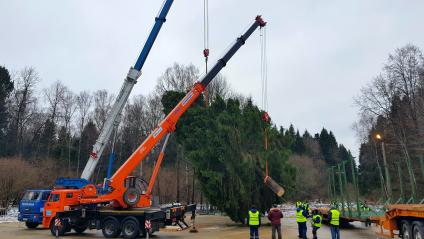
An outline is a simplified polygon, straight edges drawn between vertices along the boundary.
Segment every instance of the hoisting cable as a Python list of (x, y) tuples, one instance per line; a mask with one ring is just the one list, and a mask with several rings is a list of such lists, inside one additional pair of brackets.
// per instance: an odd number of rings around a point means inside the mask
[[(262, 90), (261, 97), (262, 97), (261, 101), (263, 113), (261, 117), (262, 121), (265, 123), (264, 130), (264, 146), (266, 152), (269, 148), (269, 142), (268, 136), (269, 138), (270, 118), (268, 112), (268, 93), (267, 64), (267, 60), (266, 37), (266, 27), (262, 27), (260, 30), (261, 65), (261, 76)], [(265, 160), (265, 175), (264, 182), (278, 197), (282, 197), (285, 193), (285, 189), (281, 186), (269, 176), (269, 169), (268, 160)]]
[[(204, 47), (203, 54), (205, 61), (205, 74), (209, 73), (208, 72), (208, 67), (209, 47), (209, 21), (208, 4), (208, 0), (204, 0), (204, 7), (203, 11), (204, 15), (204, 24), (203, 28), (204, 32)], [(209, 103), (209, 94), (207, 89), (206, 89), (204, 94), (205, 98), (205, 106), (208, 107)]]
[[(266, 27), (264, 27), (260, 29), (260, 44), (261, 54), (260, 58), (261, 64), (260, 68), (261, 70), (261, 91), (262, 89), (261, 96), (261, 106), (263, 111), (264, 111), (261, 117), (262, 121), (264, 121), (267, 125), (268, 124), (270, 119), (269, 117), (268, 110), (268, 99), (267, 93), (268, 95), (267, 76), (267, 64), (266, 43)], [(268, 128), (266, 124), (266, 126), (264, 130), (264, 144), (265, 150), (268, 150)]]
[(261, 102), (262, 104), (262, 108), (266, 113), (268, 109), (268, 101), (267, 96), (268, 92), (267, 81), (267, 63), (266, 42), (266, 27), (264, 27), (260, 29), (260, 34), (261, 54), (261, 72), (262, 92), (262, 98)]

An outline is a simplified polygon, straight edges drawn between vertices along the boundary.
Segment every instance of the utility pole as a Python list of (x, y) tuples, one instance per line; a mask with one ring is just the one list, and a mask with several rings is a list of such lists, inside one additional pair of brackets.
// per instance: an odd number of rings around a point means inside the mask
[(359, 200), (359, 190), (357, 182), (356, 174), (356, 170), (354, 162), (354, 158), (353, 157), (350, 161), (351, 163), (351, 167), (353, 183), (355, 191), (355, 195), (356, 199), (357, 209), (358, 217), (362, 216), (361, 215), (361, 212)]
[(327, 169), (328, 179), (328, 190), (330, 199), (333, 199), (334, 197), (334, 195), (332, 189), (332, 183), (331, 168), (329, 168)]
[[(347, 178), (345, 165), (347, 162), (348, 161), (344, 161), (340, 164), (342, 164), (343, 173), (343, 177), (344, 185), (347, 189)], [(350, 217), (352, 217), (352, 213), (350, 203), (350, 199), (349, 194), (346, 189), (346, 194), (345, 192), (346, 197), (348, 212)]]
[(388, 165), (386, 156), (385, 147), (384, 141), (381, 141), (381, 145), (383, 158), (383, 162), (385, 170), (386, 182), (388, 194), (388, 200), (389, 204), (392, 199), (392, 194), (391, 179), (390, 177)]
[(333, 191), (334, 199), (338, 198), (337, 197), (336, 187), (335, 172), (336, 172), (335, 170), (335, 166), (332, 166), (331, 169), (331, 174), (333, 185), (332, 183)]
[(391, 182), (387, 160), (386, 156), (384, 140), (382, 135), (378, 133), (375, 136), (376, 139), (381, 142), (382, 155), (383, 159), (383, 164), (385, 172), (386, 183), (387, 197), (387, 201), (389, 204), (392, 198), (392, 193)]
[(397, 165), (398, 173), (400, 188), (400, 197), (397, 203), (403, 203), (404, 201), (404, 193), (403, 182), (402, 171), (400, 163), (400, 161), (397, 161), (396, 163)]
[(344, 193), (342, 179), (342, 175), (341, 166), (342, 165), (338, 164), (338, 171), (336, 172), (338, 175), (340, 194), (341, 201), (342, 207), (342, 215), (345, 216), (344, 203), (344, 196), (343, 198)]

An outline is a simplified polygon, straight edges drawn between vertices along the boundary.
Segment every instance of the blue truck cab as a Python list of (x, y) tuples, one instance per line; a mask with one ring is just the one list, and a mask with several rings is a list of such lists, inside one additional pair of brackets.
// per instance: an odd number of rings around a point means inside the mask
[(41, 224), (43, 219), (43, 215), (44, 205), (48, 198), (52, 190), (42, 190), (36, 189), (38, 190), (27, 190), (24, 195), (22, 199), (19, 203), (19, 209), (18, 220), (24, 222), (28, 228), (36, 228), (40, 224)]

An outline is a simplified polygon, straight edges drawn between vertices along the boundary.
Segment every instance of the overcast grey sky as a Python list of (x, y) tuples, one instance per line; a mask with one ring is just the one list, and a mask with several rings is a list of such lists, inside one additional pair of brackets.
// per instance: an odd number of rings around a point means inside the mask
[[(359, 89), (379, 73), (388, 53), (408, 43), (424, 48), (422, 24), (424, 20), (424, 1), (415, 0), (401, 1), (379, 0), (299, 1), (265, 0), (209, 0), (210, 10), (210, 34), (211, 64), (250, 23), (257, 14), (262, 14), (267, 21), (268, 55), (269, 112), (275, 123), (287, 127), (291, 122), (303, 132), (307, 128), (312, 134), (325, 127), (333, 131), (339, 142), (346, 145), (357, 157), (358, 143), (351, 125), (357, 118), (352, 98), (359, 93)], [(41, 88), (50, 85), (53, 81), (61, 80), (74, 91), (106, 89), (111, 92), (117, 93), (130, 66), (134, 64), (148, 34), (162, 1), (132, 1), (92, 0), (88, 1), (26, 0), (0, 0), (0, 64), (11, 70), (18, 70), (26, 66), (34, 66), (42, 77)], [(175, 0), (167, 19), (146, 63), (140, 80), (132, 94), (147, 94), (152, 91), (158, 77), (169, 66), (176, 62), (186, 64), (192, 63), (203, 70), (203, 0)], [(236, 91), (251, 96), (260, 104), (260, 62), (259, 33), (257, 32), (236, 55), (222, 72)]]

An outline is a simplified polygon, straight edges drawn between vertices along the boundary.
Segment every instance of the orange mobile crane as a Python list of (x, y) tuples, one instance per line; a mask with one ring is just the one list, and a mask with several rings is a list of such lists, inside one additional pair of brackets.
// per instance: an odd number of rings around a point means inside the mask
[[(81, 188), (74, 189), (70, 188), (56, 188), (52, 191), (44, 210), (43, 217), (43, 226), (50, 228), (53, 235), (59, 234), (61, 235), (73, 229), (77, 232), (82, 232), (88, 227), (95, 229), (102, 229), (103, 235), (108, 238), (118, 237), (122, 233), (125, 238), (137, 238), (140, 233), (144, 234), (148, 232), (147, 225), (157, 228), (169, 218), (178, 219), (183, 217), (185, 212), (193, 209), (184, 207), (176, 208), (166, 211), (152, 207), (151, 193), (163, 156), (163, 149), (160, 155), (148, 187), (141, 179), (129, 175), (146, 157), (160, 140), (166, 136), (166, 142), (170, 132), (174, 131), (178, 120), (205, 90), (208, 85), (256, 29), (266, 25), (261, 16), (257, 16), (251, 26), (231, 46), (224, 55), (199, 82), (195, 83), (193, 87), (185, 96), (116, 172), (109, 180), (109, 188), (108, 192), (103, 192), (93, 184), (89, 184)], [(173, 213), (177, 215), (167, 215)]]

